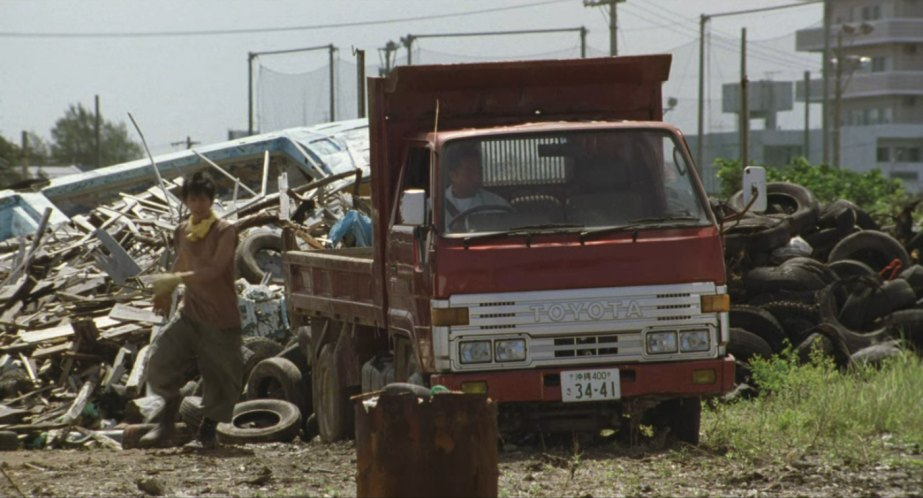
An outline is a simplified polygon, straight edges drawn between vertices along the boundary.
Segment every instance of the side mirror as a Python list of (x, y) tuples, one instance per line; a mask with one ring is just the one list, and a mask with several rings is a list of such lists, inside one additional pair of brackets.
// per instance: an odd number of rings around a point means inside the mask
[(767, 208), (766, 179), (766, 175), (765, 168), (757, 166), (746, 166), (743, 172), (743, 199), (744, 205), (748, 205), (755, 194), (756, 198), (750, 210), (754, 212), (765, 212)]
[(399, 209), (401, 224), (412, 226), (421, 226), (425, 224), (426, 204), (426, 197), (425, 192), (421, 189), (407, 189), (402, 194)]

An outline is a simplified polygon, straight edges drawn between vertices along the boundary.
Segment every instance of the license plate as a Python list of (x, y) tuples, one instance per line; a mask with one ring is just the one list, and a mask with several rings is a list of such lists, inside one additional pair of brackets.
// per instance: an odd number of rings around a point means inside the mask
[(562, 401), (567, 402), (579, 402), (613, 400), (620, 399), (620, 381), (618, 369), (595, 369), (593, 370), (569, 371), (560, 372), (561, 379)]

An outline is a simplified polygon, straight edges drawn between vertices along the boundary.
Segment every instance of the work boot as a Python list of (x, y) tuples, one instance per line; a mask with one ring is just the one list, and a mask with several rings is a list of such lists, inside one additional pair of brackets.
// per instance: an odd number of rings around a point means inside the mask
[(175, 423), (181, 399), (177, 397), (166, 401), (163, 408), (160, 421), (157, 426), (142, 437), (139, 441), (140, 448), (164, 447), (168, 446), (170, 440), (175, 430)]
[(218, 422), (215, 421), (205, 416), (202, 421), (197, 436), (197, 441), (201, 444), (204, 449), (214, 449), (218, 447), (217, 428)]

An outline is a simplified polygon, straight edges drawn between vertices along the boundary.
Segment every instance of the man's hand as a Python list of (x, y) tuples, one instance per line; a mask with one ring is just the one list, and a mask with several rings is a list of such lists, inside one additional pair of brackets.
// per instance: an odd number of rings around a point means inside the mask
[(151, 284), (155, 297), (170, 296), (175, 288), (182, 282), (182, 274), (178, 273), (165, 273), (152, 276)]
[(166, 294), (164, 295), (155, 295), (153, 299), (153, 310), (155, 314), (165, 317), (169, 314), (170, 308), (172, 304), (172, 294)]

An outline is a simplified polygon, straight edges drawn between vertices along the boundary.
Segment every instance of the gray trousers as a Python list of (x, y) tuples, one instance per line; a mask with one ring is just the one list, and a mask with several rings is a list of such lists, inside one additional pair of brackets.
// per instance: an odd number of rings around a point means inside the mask
[(204, 389), (202, 403), (204, 416), (219, 422), (228, 422), (232, 420), (233, 408), (238, 401), (242, 389), (243, 361), (241, 351), (241, 329), (221, 329), (194, 321), (180, 312), (167, 324), (151, 344), (147, 369), (147, 381), (153, 392), (166, 400), (178, 398), (180, 389), (186, 380), (184, 375), (190, 362), (196, 361), (201, 376)]

